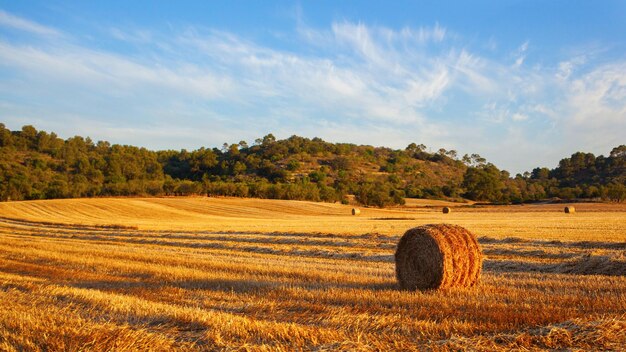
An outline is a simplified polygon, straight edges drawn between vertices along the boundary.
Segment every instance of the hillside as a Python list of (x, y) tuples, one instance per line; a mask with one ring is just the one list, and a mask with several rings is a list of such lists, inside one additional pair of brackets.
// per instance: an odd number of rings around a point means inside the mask
[(37, 130), (31, 126), (25, 126), (19, 131), (10, 131), (0, 124), (0, 199), (4, 201), (105, 196), (145, 196), (207, 194), (213, 196), (227, 196), (350, 203), (350, 194), (360, 204), (382, 207), (394, 204), (404, 204), (406, 198), (425, 198), (451, 200), (467, 199), (500, 203), (535, 201), (550, 197), (567, 198), (599, 198), (620, 201), (626, 199), (626, 146), (615, 147), (608, 157), (577, 153), (563, 160), (556, 169), (539, 168), (514, 178), (477, 154), (458, 156), (456, 151), (441, 149), (435, 153), (429, 153), (426, 146), (412, 143), (403, 150), (341, 143), (329, 143), (317, 138), (311, 139), (295, 136), (280, 141), (270, 134), (249, 145), (244, 141), (213, 149), (153, 151), (133, 146), (112, 145), (104, 140), (94, 143), (91, 139), (78, 136), (63, 140), (55, 134)]

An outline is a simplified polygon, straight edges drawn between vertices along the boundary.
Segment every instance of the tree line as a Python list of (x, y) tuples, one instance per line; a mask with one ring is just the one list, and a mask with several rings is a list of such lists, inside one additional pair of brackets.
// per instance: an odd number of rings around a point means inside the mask
[(75, 136), (64, 140), (52, 132), (38, 131), (32, 126), (24, 126), (18, 131), (11, 131), (0, 123), (0, 201), (39, 199), (107, 196), (151, 196), (200, 194), (212, 196), (227, 196), (335, 202), (348, 202), (351, 194), (361, 204), (381, 207), (394, 204), (403, 204), (406, 197), (421, 198), (456, 199), (465, 198), (474, 200), (501, 203), (534, 201), (551, 197), (568, 198), (597, 198), (623, 201), (626, 196), (626, 146), (615, 147), (607, 157), (584, 153), (576, 153), (562, 160), (555, 169), (537, 168), (530, 172), (512, 177), (477, 154), (458, 156), (456, 151), (441, 149), (430, 153), (425, 145), (412, 143), (403, 150), (341, 143), (328, 143), (319, 138), (312, 139), (294, 136), (278, 141), (271, 133), (249, 144), (244, 141), (210, 149), (153, 151), (135, 146), (112, 144), (105, 141), (94, 142), (88, 137)]

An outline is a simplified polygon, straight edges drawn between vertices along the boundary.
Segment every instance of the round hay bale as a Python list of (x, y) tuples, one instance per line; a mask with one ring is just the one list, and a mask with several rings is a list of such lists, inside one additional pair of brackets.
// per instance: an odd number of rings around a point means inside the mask
[(478, 282), (482, 267), (483, 256), (476, 237), (470, 232), (464, 228), (456, 225), (442, 224), (430, 224), (407, 230), (399, 241), (395, 255), (396, 275), (401, 288), (409, 290), (424, 290), (457, 287), (469, 287), (474, 285)]
[(564, 208), (564, 212), (568, 214), (573, 213), (575, 213), (575, 207), (571, 206), (567, 206)]
[(447, 214), (451, 212), (451, 208), (447, 207), (443, 207), (442, 212), (445, 214)]
[(359, 215), (361, 211), (359, 211), (361, 210), (357, 208), (353, 208), (352, 211), (352, 215)]

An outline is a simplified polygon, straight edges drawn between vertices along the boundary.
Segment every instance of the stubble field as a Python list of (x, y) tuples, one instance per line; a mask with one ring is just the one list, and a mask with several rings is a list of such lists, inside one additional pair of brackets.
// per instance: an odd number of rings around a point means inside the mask
[[(454, 208), (451, 214), (441, 214), (441, 204), (430, 208), (363, 209), (360, 216), (350, 216), (351, 207), (336, 204), (246, 199), (178, 198), (130, 199), (85, 199), (0, 203), (0, 350), (16, 351), (27, 350), (299, 350), (450, 350), (623, 349), (626, 342), (626, 205), (576, 204), (576, 214), (563, 214), (561, 205)], [(443, 222), (461, 225), (478, 235), (485, 257), (481, 282), (476, 288), (426, 292), (401, 291), (396, 284), (393, 259), (396, 243), (406, 229), (423, 224)]]

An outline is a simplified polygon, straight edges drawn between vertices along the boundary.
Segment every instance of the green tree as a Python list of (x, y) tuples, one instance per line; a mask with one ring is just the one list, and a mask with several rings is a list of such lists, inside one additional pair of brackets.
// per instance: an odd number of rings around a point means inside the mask
[(486, 201), (497, 202), (502, 200), (502, 193), (503, 185), (500, 172), (493, 164), (489, 164), (479, 167), (472, 167), (468, 168), (464, 176), (462, 185), (465, 190), (464, 196), (469, 199), (479, 201)]
[(615, 183), (611, 184), (607, 187), (607, 193), (608, 197), (611, 201), (618, 202), (623, 202), (626, 198), (626, 186), (622, 184)]

